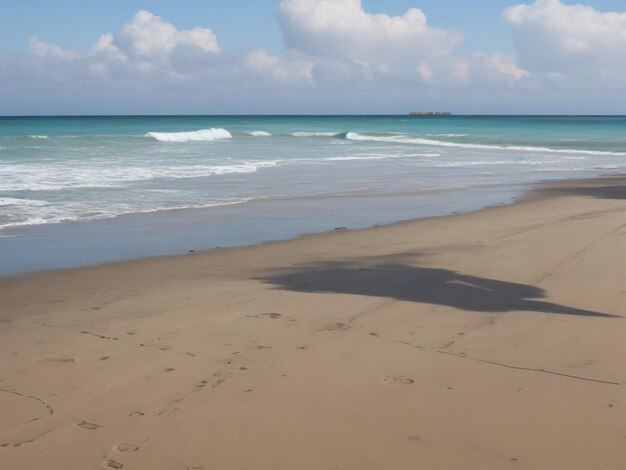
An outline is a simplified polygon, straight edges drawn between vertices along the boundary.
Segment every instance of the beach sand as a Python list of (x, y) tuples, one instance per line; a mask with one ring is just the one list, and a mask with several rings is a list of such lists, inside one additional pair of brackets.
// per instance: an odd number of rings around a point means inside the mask
[(243, 248), (226, 249), (0, 279), (0, 469), (291, 469), (618, 469), (626, 465), (626, 178), (616, 177), (545, 185), (516, 204), (448, 217), (426, 219), (359, 231), (342, 231)]

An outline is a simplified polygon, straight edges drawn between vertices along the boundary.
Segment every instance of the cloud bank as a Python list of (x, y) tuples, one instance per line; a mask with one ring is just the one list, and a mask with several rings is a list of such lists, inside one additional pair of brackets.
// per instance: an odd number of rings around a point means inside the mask
[(148, 11), (140, 11), (116, 33), (102, 34), (88, 51), (67, 50), (32, 36), (27, 54), (0, 57), (0, 100), (4, 104), (2, 114), (125, 113), (313, 113), (406, 112), (413, 109), (440, 108), (461, 112), (595, 112), (591, 106), (621, 106), (609, 89), (616, 93), (626, 87), (626, 13), (600, 12), (586, 5), (567, 5), (559, 0), (540, 0), (507, 8), (502, 14), (515, 36), (516, 52), (459, 54), (456, 49), (464, 40), (463, 32), (431, 26), (424, 11), (413, 7), (401, 16), (368, 13), (359, 0), (281, 0), (277, 6), (277, 20), (284, 37), (285, 53), (271, 54), (260, 48), (243, 54), (223, 54), (216, 36), (210, 28), (177, 29), (172, 23)]
[(582, 5), (567, 5), (558, 0), (537, 0), (533, 5), (518, 5), (504, 10), (504, 16), (513, 29), (518, 50), (520, 64), (540, 76), (556, 78), (559, 82), (568, 86), (586, 87), (594, 84), (604, 86), (626, 86), (626, 13), (600, 12), (588, 6)]

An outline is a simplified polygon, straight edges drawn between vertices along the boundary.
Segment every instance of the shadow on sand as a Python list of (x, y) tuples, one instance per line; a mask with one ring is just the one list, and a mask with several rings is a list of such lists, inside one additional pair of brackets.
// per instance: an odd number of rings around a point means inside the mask
[(563, 183), (556, 184), (555, 186), (537, 190), (538, 195), (555, 196), (568, 195), (581, 196), (585, 196), (603, 199), (626, 199), (626, 178), (621, 177), (605, 177), (598, 179), (585, 182)]
[(377, 263), (371, 263), (379, 258), (357, 260), (353, 262), (326, 262), (279, 270), (256, 279), (282, 289), (300, 292), (317, 293), (338, 293), (390, 298), (397, 300), (446, 306), (468, 311), (489, 312), (529, 311), (580, 316), (610, 318), (616, 318), (620, 316), (581, 309), (540, 300), (546, 296), (544, 290), (534, 286), (468, 275), (445, 269), (414, 266), (392, 261)]

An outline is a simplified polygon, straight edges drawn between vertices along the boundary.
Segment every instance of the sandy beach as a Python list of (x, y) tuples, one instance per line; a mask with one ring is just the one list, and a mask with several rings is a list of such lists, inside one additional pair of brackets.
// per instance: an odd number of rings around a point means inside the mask
[(0, 279), (0, 468), (14, 470), (49, 469), (225, 470), (236, 469), (345, 469), (617, 469), (626, 466), (626, 214), (626, 177), (612, 177), (544, 185), (517, 203), (449, 217), (432, 218), (357, 231), (341, 231), (249, 247), (217, 250)]

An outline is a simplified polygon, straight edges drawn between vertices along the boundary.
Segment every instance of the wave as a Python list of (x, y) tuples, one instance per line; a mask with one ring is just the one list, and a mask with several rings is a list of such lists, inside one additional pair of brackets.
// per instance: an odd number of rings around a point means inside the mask
[(196, 203), (165, 205), (161, 205), (150, 208), (140, 207), (131, 208), (126, 204), (107, 204), (105, 210), (104, 208), (94, 211), (92, 207), (81, 207), (77, 204), (72, 207), (58, 207), (56, 213), (52, 213), (47, 209), (43, 212), (34, 212), (30, 214), (25, 214), (21, 220), (17, 220), (4, 222), (0, 221), (0, 237), (3, 236), (2, 230), (14, 227), (21, 227), (35, 225), (42, 225), (63, 223), (79, 221), (89, 221), (112, 218), (124, 215), (133, 214), (147, 214), (164, 211), (187, 209), (194, 209), (234, 205), (244, 203), (255, 199), (250, 197), (243, 197), (239, 198), (226, 198), (219, 200), (205, 201)]
[(44, 201), (29, 199), (23, 199), (7, 197), (0, 197), (0, 207), (5, 206), (19, 206), (40, 207), (48, 204)]
[(437, 157), (441, 157), (441, 154), (439, 153), (418, 153), (416, 154), (403, 154), (403, 157), (427, 157), (432, 158)]
[(338, 132), (319, 132), (315, 131), (317, 132), (294, 132), (293, 131), (292, 136), (299, 137), (336, 137), (342, 135), (342, 133)]
[[(423, 157), (427, 158), (438, 157), (442, 155), (438, 153), (420, 153), (418, 154), (361, 154), (346, 156), (325, 158), (318, 161), (338, 161), (371, 160), (377, 160), (398, 159), (416, 157)], [(316, 161), (314, 160), (306, 160), (309, 161)]]
[[(16, 222), (0, 223), (0, 230), (12, 227), (28, 226), (33, 225), (41, 225), (52, 222), (49, 220), (44, 218), (38, 217), (30, 217), (26, 219)], [(71, 219), (63, 219), (65, 220), (51, 221), (54, 222), (63, 222)], [(1, 233), (0, 236), (4, 236)]]
[(38, 140), (47, 140), (49, 137), (46, 135), (27, 135), (26, 137), (31, 139)]
[(283, 160), (271, 160), (267, 161), (249, 161), (228, 165), (197, 165), (175, 166), (139, 167), (106, 167), (100, 166), (89, 168), (61, 166), (49, 167), (43, 173), (40, 166), (14, 165), (3, 166), (3, 172), (0, 176), (0, 187), (7, 191), (53, 191), (83, 188), (104, 188), (121, 187), (137, 182), (161, 179), (176, 179), (193, 178), (240, 173), (252, 173), (262, 168), (274, 167)]
[(247, 133), (249, 134), (249, 135), (257, 137), (266, 137), (271, 136), (271, 133), (264, 131), (252, 131)]
[(553, 153), (578, 154), (613, 156), (626, 156), (626, 152), (597, 151), (593, 150), (565, 149), (558, 149), (543, 147), (504, 145), (478, 144), (449, 142), (430, 139), (411, 137), (403, 135), (389, 136), (373, 136), (363, 135), (353, 132), (348, 132), (345, 137), (347, 140), (358, 141), (371, 141), (392, 143), (411, 144), (436, 146), (458, 148), (495, 150), (508, 150), (532, 152)]
[(150, 137), (158, 141), (165, 142), (175, 142), (206, 141), (210, 141), (233, 138), (230, 132), (222, 128), (212, 128), (210, 129), (204, 129), (196, 131), (167, 133), (163, 132), (149, 132), (144, 136)]
[(470, 134), (447, 134), (443, 133), (445, 134), (426, 134), (427, 136), (442, 137), (447, 137), (451, 138), (456, 137), (465, 137), (469, 135)]

